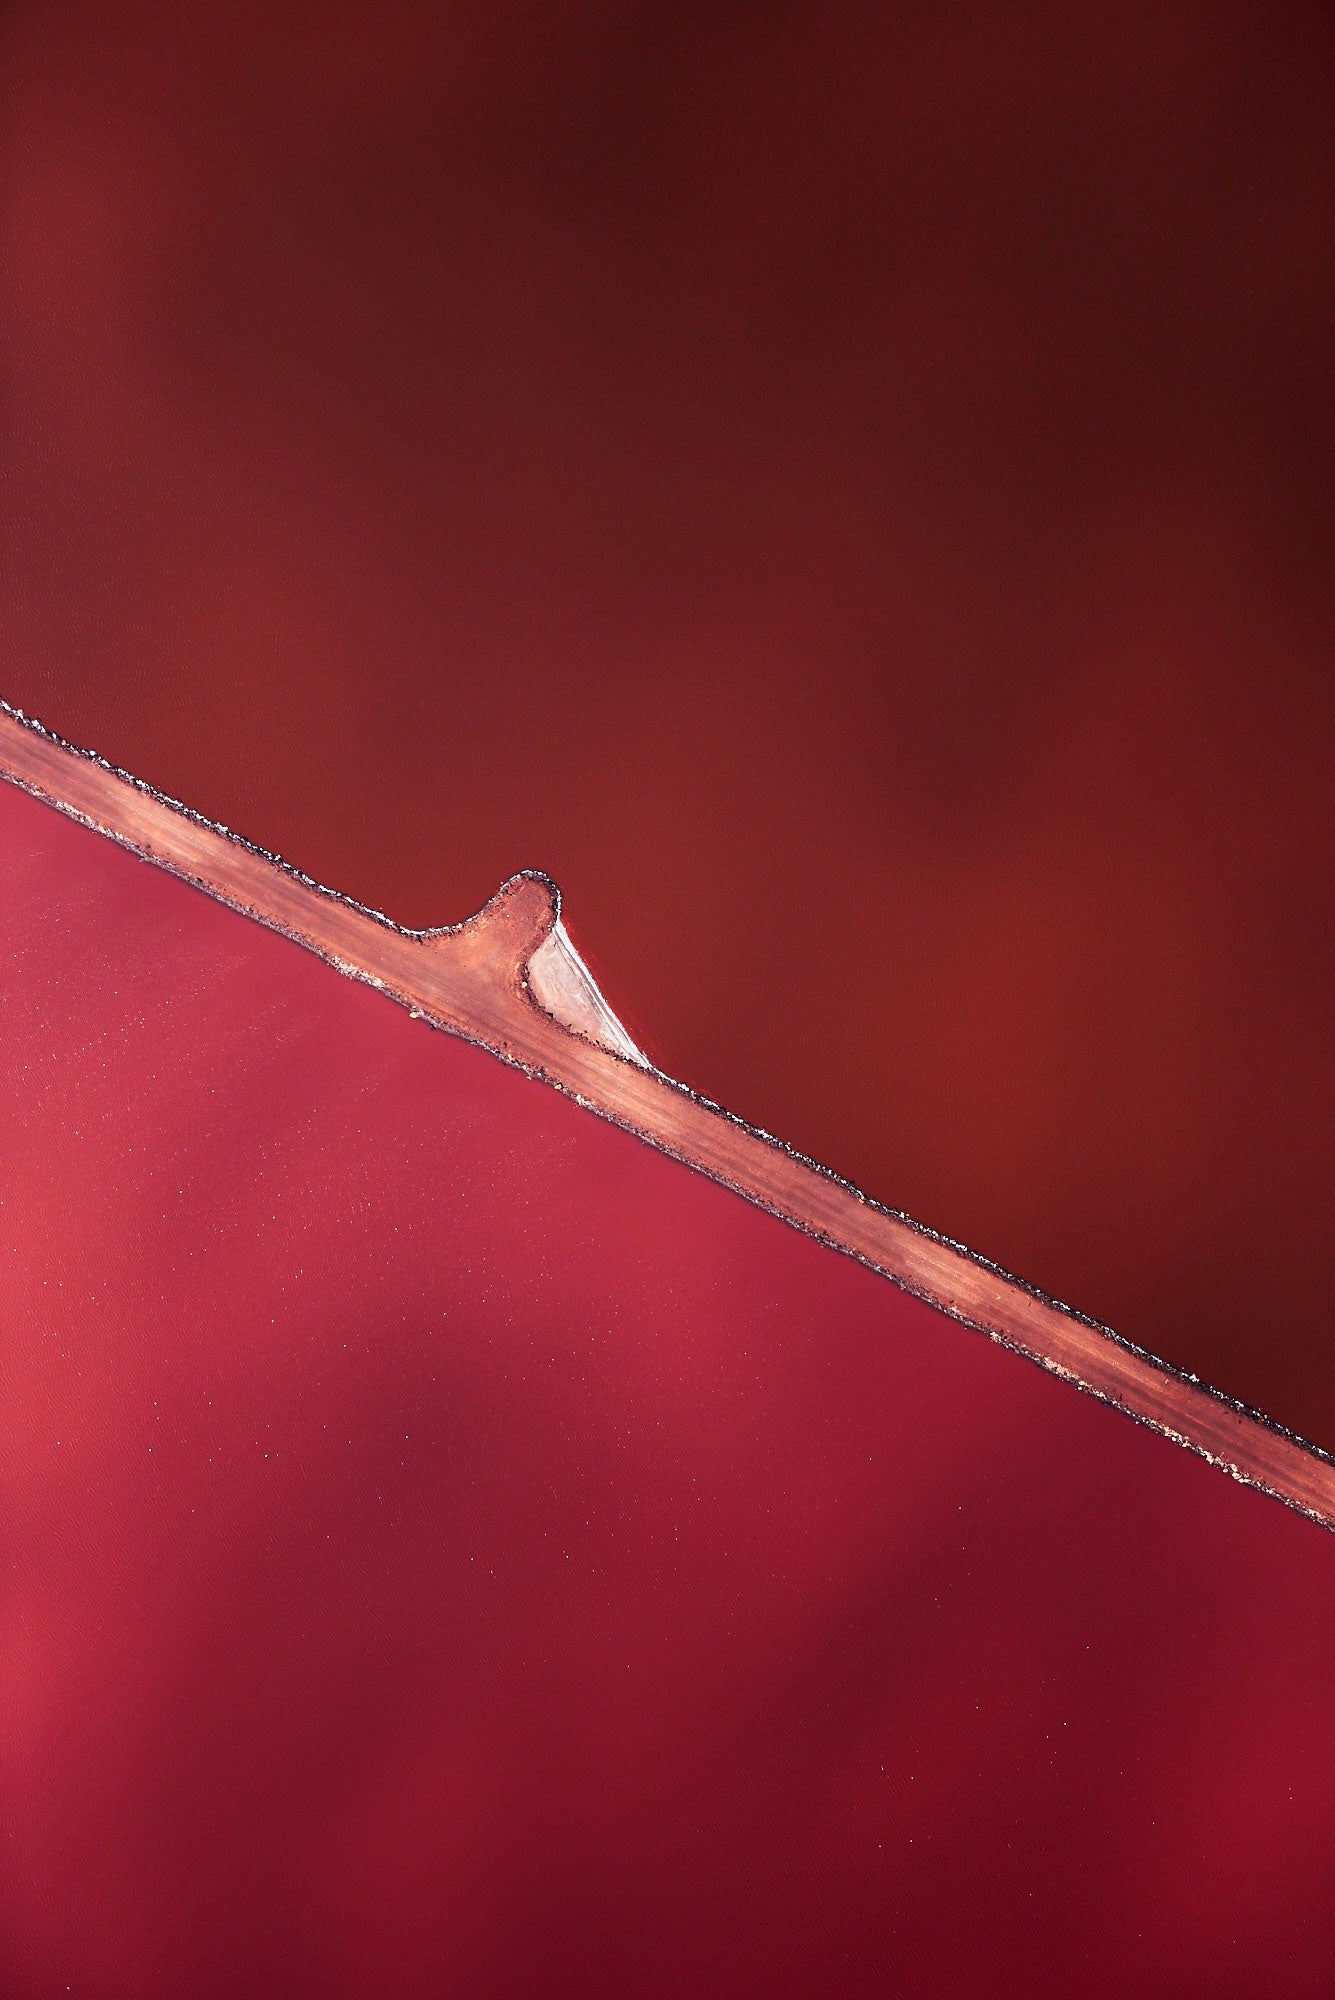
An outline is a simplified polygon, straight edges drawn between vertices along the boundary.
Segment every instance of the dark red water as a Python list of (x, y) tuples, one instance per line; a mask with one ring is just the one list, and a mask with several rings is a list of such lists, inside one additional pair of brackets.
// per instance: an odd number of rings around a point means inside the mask
[(457, 922), (521, 866), (549, 870), (611, 999), (662, 1066), (866, 1188), (1335, 1450), (1335, 1269), (1327, 1247), (1335, 1155), (1332, 752), (1335, 747), (1335, 11), (1326, 0), (1024, 0), (1024, 4), (478, 0), (6, 0), (0, 11), (0, 694), (406, 924)]
[(1335, 1539), (581, 1110), (3, 784), (0, 788), (3, 1495), (1, 1971), (8, 2000), (56, 1996), (885, 1994), (1327, 1996), (1335, 1983)]

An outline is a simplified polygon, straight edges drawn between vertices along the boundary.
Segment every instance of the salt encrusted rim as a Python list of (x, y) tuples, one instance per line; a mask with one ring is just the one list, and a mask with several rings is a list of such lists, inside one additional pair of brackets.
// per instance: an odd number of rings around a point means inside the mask
[[(1224, 1471), (1240, 1483), (1271, 1496), (1330, 1533), (1335, 1525), (1294, 1495), (1217, 1455), (1203, 1444), (1084, 1380), (1077, 1372), (945, 1302), (819, 1226), (777, 1208), (751, 1190), (562, 1082), (541, 1066), (529, 1063), (462, 1027), (425, 1017), (430, 1024), (486, 1051), (535, 1080), (542, 1081), (658, 1151), (736, 1193), (784, 1223), (873, 1270), (936, 1311), (976, 1331)], [(863, 1206), (964, 1259), (1051, 1310), (1084, 1327), (1173, 1382), (1184, 1384), (1324, 1465), (1335, 1467), (1335, 1456), (1259, 1410), (1156, 1355), (948, 1235), (874, 1199), (844, 1177), (660, 1069), (642, 1054), (638, 1061), (600, 1041), (599, 1052), (612, 1060), (646, 1070), (671, 1090), (835, 1186)], [(523, 881), (537, 882), (550, 901), (551, 918), (543, 937), (562, 922), (561, 889), (545, 871), (525, 868), (510, 876), (478, 912), (456, 924), (417, 929), (401, 925), (384, 913), (320, 882), (273, 851), (201, 813), (87, 747), (75, 744), (0, 696), (0, 713), (63, 751), (91, 763), (162, 806), (264, 861), (307, 889), (372, 921), (393, 934), (417, 942), (458, 935), (476, 926)], [(0, 775), (142, 858), (217, 896), (217, 892), (126, 837), (97, 824), (59, 798), (12, 773)], [(344, 973), (380, 987), (383, 983), (355, 966), (324, 952), (318, 953)], [(307, 947), (308, 942), (254, 910), (248, 915)], [(579, 1029), (559, 1022), (565, 1032), (589, 1042)]]

